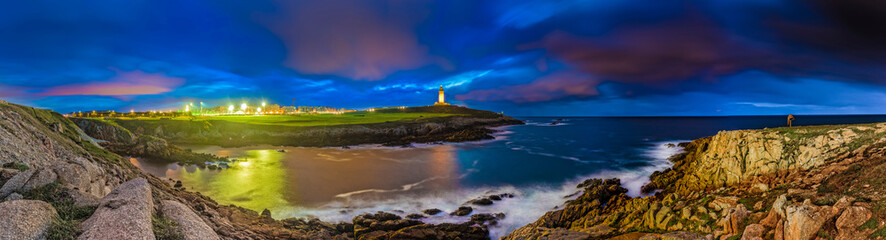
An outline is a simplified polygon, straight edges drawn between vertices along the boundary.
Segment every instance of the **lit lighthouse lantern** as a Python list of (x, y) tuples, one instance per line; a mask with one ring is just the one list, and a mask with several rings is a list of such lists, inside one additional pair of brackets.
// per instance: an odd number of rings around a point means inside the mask
[(449, 104), (445, 102), (445, 99), (443, 87), (441, 84), (439, 91), (438, 97), (438, 101), (433, 105), (449, 105)]

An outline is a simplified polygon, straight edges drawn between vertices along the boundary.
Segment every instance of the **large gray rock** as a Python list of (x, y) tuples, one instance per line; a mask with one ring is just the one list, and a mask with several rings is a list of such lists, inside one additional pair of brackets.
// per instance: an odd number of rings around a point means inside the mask
[(10, 194), (22, 188), (36, 171), (37, 170), (32, 170), (34, 169), (25, 171), (19, 173), (6, 182), (0, 189), (0, 199), (4, 198)]
[(15, 200), (0, 203), (0, 240), (37, 239), (45, 239), (45, 231), (51, 226), (53, 219), (57, 217), (57, 212), (50, 204), (42, 201), (30, 200)]
[(106, 175), (101, 167), (86, 159), (77, 157), (64, 162), (58, 162), (51, 167), (57, 175), (59, 183), (68, 186), (69, 188), (76, 189), (84, 193), (87, 193), (99, 198), (103, 197), (113, 189), (109, 184)]
[(82, 223), (84, 233), (77, 239), (104, 239), (127, 240), (136, 240), (138, 239), (149, 240), (155, 239), (152, 229), (152, 218), (153, 203), (150, 186), (144, 178), (138, 178), (119, 185), (113, 191), (103, 198), (98, 208), (92, 216)]
[(46, 185), (54, 182), (57, 180), (57, 176), (52, 169), (48, 168), (44, 168), (39, 170), (31, 176), (29, 180), (22, 186), (21, 190), (26, 191)]
[(179, 202), (170, 200), (166, 200), (161, 202), (163, 216), (172, 220), (179, 224), (182, 234), (186, 240), (215, 240), (219, 239), (218, 235), (195, 213), (190, 208)]

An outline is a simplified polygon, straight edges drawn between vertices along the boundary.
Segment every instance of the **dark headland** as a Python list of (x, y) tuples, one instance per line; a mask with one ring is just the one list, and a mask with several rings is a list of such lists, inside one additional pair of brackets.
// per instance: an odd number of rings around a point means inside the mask
[[(109, 123), (119, 126), (136, 135), (148, 135), (165, 139), (174, 143), (205, 144), (224, 146), (274, 145), (278, 146), (335, 147), (365, 144), (381, 144), (391, 146), (401, 146), (413, 143), (457, 142), (492, 139), (490, 127), (523, 124), (522, 121), (497, 113), (456, 106), (437, 106), (381, 108), (372, 112), (362, 111), (336, 115), (295, 115), (291, 117), (283, 116), (246, 116), (228, 120), (224, 118), (203, 118), (199, 117), (170, 119), (166, 118), (73, 118), (74, 122), (85, 129), (99, 128), (103, 124)], [(402, 116), (393, 121), (378, 121), (385, 118), (389, 115)], [(310, 116), (326, 116), (321, 118), (314, 118)]]

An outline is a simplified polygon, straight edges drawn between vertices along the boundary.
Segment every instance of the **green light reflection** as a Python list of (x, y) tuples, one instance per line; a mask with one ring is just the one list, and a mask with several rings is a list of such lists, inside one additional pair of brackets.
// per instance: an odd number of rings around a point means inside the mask
[[(175, 175), (184, 182), (185, 186), (209, 196), (221, 204), (231, 204), (258, 211), (265, 209), (275, 209), (276, 207), (290, 205), (284, 198), (287, 193), (286, 184), (287, 174), (282, 165), (282, 154), (272, 150), (249, 150), (244, 153), (246, 157), (235, 163), (230, 164), (230, 168), (223, 171), (216, 171), (197, 168), (193, 171), (175, 171), (172, 175)], [(167, 172), (167, 176), (171, 175)]]

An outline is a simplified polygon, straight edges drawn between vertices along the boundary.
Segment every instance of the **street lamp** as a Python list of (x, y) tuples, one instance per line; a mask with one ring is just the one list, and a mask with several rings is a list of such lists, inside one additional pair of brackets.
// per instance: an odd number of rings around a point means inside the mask
[(234, 107), (234, 105), (229, 105), (228, 110), (230, 115), (230, 113), (233, 113)]
[(240, 106), (241, 110), (245, 111), (247, 109), (247, 105), (246, 103), (242, 103)]

